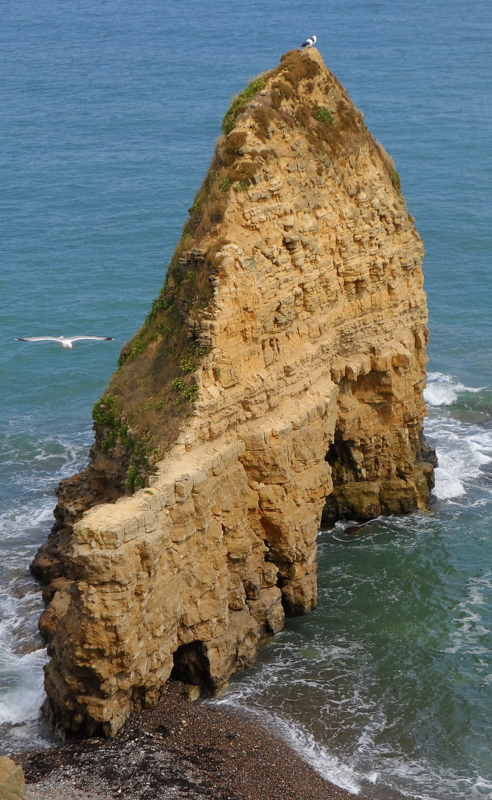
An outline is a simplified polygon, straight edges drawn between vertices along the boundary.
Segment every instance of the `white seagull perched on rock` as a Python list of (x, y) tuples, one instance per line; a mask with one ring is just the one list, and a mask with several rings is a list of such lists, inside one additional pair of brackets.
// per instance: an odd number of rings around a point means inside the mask
[(316, 44), (317, 40), (317, 39), (316, 35), (311, 36), (313, 37), (308, 38), (300, 45), (301, 49), (306, 49), (312, 47)]
[(109, 341), (114, 340), (114, 337), (88, 336), (73, 336), (69, 337), (61, 336), (57, 337), (49, 336), (41, 336), (37, 337), (30, 337), (16, 338), (17, 341), (26, 341), (30, 342), (47, 341), (54, 341), (65, 349), (73, 349), (73, 342), (84, 340)]

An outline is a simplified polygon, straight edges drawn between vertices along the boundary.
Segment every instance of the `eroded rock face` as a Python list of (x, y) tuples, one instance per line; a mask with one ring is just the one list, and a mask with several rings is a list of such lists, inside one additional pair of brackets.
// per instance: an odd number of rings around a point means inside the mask
[[(122, 367), (110, 385), (134, 439), (144, 429), (139, 409), (168, 404), (172, 385), (187, 401), (171, 444), (145, 487), (114, 501), (124, 490), (113, 445), (129, 437), (99, 426), (90, 468), (61, 489), (55, 530), (32, 569), (46, 584), (47, 608), (40, 623), (49, 641), (50, 662), (46, 669), (47, 711), (59, 729), (114, 734), (133, 709), (154, 704), (170, 674), (216, 693), (234, 671), (251, 664), (261, 639), (282, 629), (285, 614), (305, 614), (316, 606), (316, 537), (322, 515), (328, 523), (343, 517), (363, 520), (386, 514), (426, 508), (433, 483), (434, 457), (422, 438), (427, 310), (421, 266), (423, 247), (399, 190), (392, 163), (366, 130), (362, 117), (314, 50), (289, 54), (227, 118), (226, 135), (220, 142), (209, 178), (220, 187), (224, 203), (215, 220), (209, 208), (210, 228), (181, 252), (160, 306), (166, 314), (182, 281), (206, 280), (210, 297), (192, 312), (175, 302), (188, 338), (196, 344), (192, 388), (185, 383), (190, 363), (181, 360), (182, 383), (173, 378), (165, 348), (170, 325), (160, 322), (139, 348), (129, 349)], [(134, 406), (122, 387), (127, 369), (145, 400)], [(234, 153), (232, 165), (224, 163), (223, 152)]]

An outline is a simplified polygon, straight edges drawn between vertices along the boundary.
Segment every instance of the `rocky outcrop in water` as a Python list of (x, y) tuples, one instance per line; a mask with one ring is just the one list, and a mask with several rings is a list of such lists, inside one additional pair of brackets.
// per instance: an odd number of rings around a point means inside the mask
[(316, 536), (322, 516), (327, 523), (342, 518), (360, 520), (426, 508), (433, 483), (434, 456), (422, 438), (427, 330), (427, 313), (421, 265), (423, 248), (399, 189), (399, 180), (391, 159), (373, 138), (344, 90), (314, 50), (287, 53), (277, 68), (253, 82), (230, 106), (207, 178), (196, 198), (162, 290), (141, 330), (123, 349), (119, 368), (94, 411), (96, 439), (87, 471), (61, 484), (54, 531), (32, 565), (33, 573), (45, 583), (46, 610), (40, 625), (48, 639), (51, 660), (46, 669), (47, 710), (58, 729), (114, 734), (133, 709), (154, 705), (170, 675), (212, 693), (224, 686), (232, 672), (251, 663), (261, 640), (281, 630), (285, 615), (305, 614), (316, 606)]

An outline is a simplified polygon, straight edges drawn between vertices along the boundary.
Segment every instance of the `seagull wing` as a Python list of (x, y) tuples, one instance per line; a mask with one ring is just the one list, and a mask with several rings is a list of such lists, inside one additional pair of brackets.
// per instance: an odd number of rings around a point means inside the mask
[(73, 342), (81, 340), (88, 340), (107, 341), (114, 340), (114, 337), (91, 336), (73, 336), (71, 337), (63, 337), (65, 341), (69, 340)]
[(31, 342), (40, 341), (51, 341), (60, 342), (60, 338), (58, 337), (46, 336), (41, 336), (39, 337), (15, 337), (17, 341), (27, 341)]

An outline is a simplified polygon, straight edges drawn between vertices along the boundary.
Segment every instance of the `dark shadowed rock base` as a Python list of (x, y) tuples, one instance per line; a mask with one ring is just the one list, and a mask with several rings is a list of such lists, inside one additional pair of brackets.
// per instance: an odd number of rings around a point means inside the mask
[(174, 684), (155, 709), (135, 714), (113, 739), (82, 740), (58, 747), (14, 757), (23, 767), (27, 783), (26, 800), (148, 800), (164, 800), (179, 798), (190, 800), (324, 800), (350, 800), (353, 796), (325, 781), (276, 736), (234, 712), (215, 705), (186, 701), (179, 685)]

